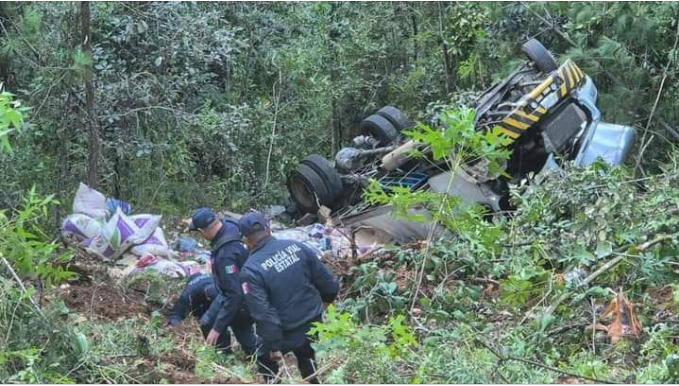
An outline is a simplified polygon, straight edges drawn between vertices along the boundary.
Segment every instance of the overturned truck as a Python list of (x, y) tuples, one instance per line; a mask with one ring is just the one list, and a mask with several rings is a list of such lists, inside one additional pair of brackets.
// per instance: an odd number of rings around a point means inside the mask
[[(415, 125), (396, 107), (386, 106), (361, 122), (360, 127), (363, 134), (353, 140), (353, 146), (340, 149), (332, 163), (316, 153), (306, 157), (288, 176), (287, 185), (294, 211), (299, 214), (315, 213), (322, 207), (329, 208), (336, 223), (355, 228), (368, 227), (387, 234), (396, 242), (406, 242), (427, 237), (434, 224), (414, 222), (392, 216), (389, 206), (371, 206), (363, 201), (362, 194), (370, 179), (375, 179), (387, 191), (395, 186), (407, 187), (412, 190), (427, 189), (460, 197), (464, 203), (482, 205), (493, 211), (509, 210), (509, 185), (518, 182), (530, 173), (559, 167), (562, 161), (572, 161), (577, 166), (587, 166), (600, 157), (614, 167), (627, 159), (635, 139), (633, 127), (602, 122), (597, 103), (597, 90), (592, 80), (569, 58), (560, 65), (553, 56), (539, 41), (532, 38), (521, 47), (528, 60), (505, 79), (484, 92), (476, 101), (475, 129), (482, 131), (497, 129), (511, 139), (512, 154), (505, 166), (508, 176), (491, 176), (476, 165), (464, 165), (456, 170), (446, 170), (446, 166), (431, 159), (412, 158), (408, 155), (419, 145), (411, 141), (406, 141), (401, 132)], [(412, 208), (414, 212), (426, 214), (422, 208)]]

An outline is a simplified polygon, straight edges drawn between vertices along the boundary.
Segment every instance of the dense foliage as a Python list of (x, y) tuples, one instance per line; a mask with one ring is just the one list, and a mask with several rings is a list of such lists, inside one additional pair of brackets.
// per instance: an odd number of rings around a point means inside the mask
[[(634, 125), (643, 131), (662, 83), (664, 89), (645, 140), (654, 139), (646, 152), (644, 169), (652, 170), (656, 159), (664, 159), (668, 143), (678, 140), (676, 106), (679, 98), (676, 79), (675, 21), (679, 12), (678, 3), (518, 3), (172, 3), (156, 2), (91, 4), (91, 57), (84, 51), (81, 27), (82, 14), (77, 3), (6, 3), (0, 9), (0, 20), (3, 24), (0, 75), (5, 87), (32, 108), (30, 129), (12, 135), (23, 151), (2, 156), (2, 199), (5, 205), (18, 203), (20, 193), (36, 183), (40, 191), (67, 197), (87, 174), (89, 156), (100, 161), (96, 184), (116, 196), (156, 210), (181, 211), (201, 203), (238, 209), (283, 200), (285, 175), (300, 158), (313, 151), (329, 155), (354, 135), (357, 122), (385, 104), (393, 104), (418, 120), (426, 116), (428, 104), (469, 101), (468, 92), (485, 89), (521, 62), (520, 43), (535, 35), (557, 54), (574, 59), (595, 81), (600, 91), (600, 104), (606, 120)], [(93, 121), (101, 138), (97, 154), (90, 154), (85, 87), (87, 79), (93, 80)]]

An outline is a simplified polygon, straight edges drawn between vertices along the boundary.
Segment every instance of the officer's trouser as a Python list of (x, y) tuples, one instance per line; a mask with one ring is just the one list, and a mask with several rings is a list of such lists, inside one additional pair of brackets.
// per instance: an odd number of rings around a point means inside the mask
[[(230, 325), (226, 327), (221, 332), (215, 347), (221, 352), (227, 353), (231, 352), (231, 336), (229, 332), (229, 326), (233, 333), (236, 339), (245, 353), (251, 356), (253, 355), (257, 357), (258, 368), (262, 369), (265, 351), (258, 347), (258, 339), (254, 332), (254, 323), (252, 319), (246, 311), (241, 309), (232, 321)], [(213, 326), (219, 310), (219, 304), (209, 309), (200, 320), (202, 333), (206, 338)]]
[[(306, 323), (296, 330), (283, 333), (283, 348), (282, 353), (285, 354), (292, 351), (296, 358), (298, 363), (298, 368), (303, 379), (307, 378), (316, 372), (315, 352), (311, 346), (312, 340), (307, 334), (313, 322), (321, 321), (320, 317)], [(279, 371), (279, 365), (270, 358), (270, 350), (266, 348), (261, 348), (264, 354), (260, 359), (258, 366), (259, 371), (264, 377), (268, 383), (272, 383)], [(320, 383), (315, 375), (313, 378), (307, 379), (308, 383)]]
[[(311, 342), (307, 339), (304, 345), (295, 349), (289, 349), (281, 351), (284, 354), (292, 351), (297, 360), (298, 368), (303, 379), (305, 379), (310, 383), (319, 384), (317, 377), (306, 379), (316, 372), (315, 352), (310, 344)], [(275, 378), (279, 370), (279, 365), (270, 358), (270, 354), (260, 358), (258, 365), (258, 370), (264, 377), (268, 383), (271, 383)]]
[[(241, 347), (248, 355), (253, 355), (257, 348), (257, 341), (252, 320), (248, 317), (244, 317), (240, 313), (232, 322), (229, 326), (225, 327), (223, 331), (219, 331), (220, 335), (217, 341), (216, 347), (220, 352), (231, 353), (231, 335), (229, 329), (230, 328)], [(214, 316), (210, 314), (206, 320), (204, 317), (203, 322), (207, 321), (207, 323), (200, 326), (203, 336), (206, 338), (212, 328), (214, 321)]]

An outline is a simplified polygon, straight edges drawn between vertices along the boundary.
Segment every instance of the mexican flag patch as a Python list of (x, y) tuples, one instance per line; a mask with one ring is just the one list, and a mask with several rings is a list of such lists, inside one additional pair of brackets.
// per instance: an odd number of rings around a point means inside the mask
[(244, 294), (249, 294), (250, 290), (250, 288), (249, 283), (245, 282), (243, 283), (242, 284), (242, 289)]
[(227, 274), (233, 274), (238, 272), (238, 267), (235, 265), (227, 265), (225, 268), (226, 275)]

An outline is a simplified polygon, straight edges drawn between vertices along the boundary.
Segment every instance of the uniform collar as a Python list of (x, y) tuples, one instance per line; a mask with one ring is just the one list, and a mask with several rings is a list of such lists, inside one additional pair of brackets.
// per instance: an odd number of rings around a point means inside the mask
[[(228, 222), (222, 220), (222, 226), (215, 236), (210, 242), (213, 249), (217, 245), (221, 242), (222, 239), (227, 238), (232, 238), (239, 234), (238, 229)], [(240, 237), (237, 238), (240, 239)]]
[(252, 254), (259, 250), (271, 241), (276, 239), (272, 236), (266, 236), (268, 237), (264, 238), (258, 242), (254, 248), (250, 251), (250, 254)]
[(226, 231), (226, 228), (224, 223), (222, 221), (222, 226), (212, 239), (213, 240), (210, 240), (212, 248), (213, 247), (214, 247), (224, 235)]

